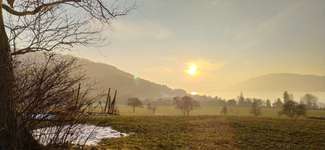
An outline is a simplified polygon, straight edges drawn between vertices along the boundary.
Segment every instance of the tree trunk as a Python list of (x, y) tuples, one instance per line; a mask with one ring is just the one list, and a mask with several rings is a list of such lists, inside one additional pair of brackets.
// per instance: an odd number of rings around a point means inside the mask
[[(0, 149), (14, 149), (12, 150), (18, 149), (20, 143), (17, 137), (17, 129), (16, 114), (14, 100), (13, 101), (14, 75), (10, 52), (10, 47), (7, 35), (5, 31), (2, 9), (1, 5), (0, 6)], [(0, 0), (0, 4), (4, 3)]]
[(135, 113), (135, 106), (133, 106), (133, 113)]

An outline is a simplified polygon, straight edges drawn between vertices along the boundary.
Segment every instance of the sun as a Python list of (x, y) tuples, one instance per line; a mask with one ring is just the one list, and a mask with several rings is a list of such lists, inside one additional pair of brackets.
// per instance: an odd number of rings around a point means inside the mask
[(192, 92), (189, 94), (194, 95), (198, 95), (198, 93), (196, 92)]
[(191, 76), (193, 76), (197, 75), (198, 71), (198, 68), (196, 64), (190, 64), (186, 70), (186, 73)]

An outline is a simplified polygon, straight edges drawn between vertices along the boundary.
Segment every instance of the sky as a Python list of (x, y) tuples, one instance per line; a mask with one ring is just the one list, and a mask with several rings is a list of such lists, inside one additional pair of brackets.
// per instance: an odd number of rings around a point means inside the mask
[[(213, 95), (216, 91), (253, 77), (271, 73), (291, 73), (325, 75), (325, 0), (319, 0), (189, 0), (136, 0), (135, 8), (126, 16), (117, 18), (107, 25), (102, 34), (107, 38), (105, 42), (96, 46), (84, 47), (77, 47), (69, 53), (95, 61), (113, 65), (136, 76), (175, 88), (181, 88), (189, 91)], [(187, 68), (196, 65), (197, 72), (192, 75), (188, 73)]]

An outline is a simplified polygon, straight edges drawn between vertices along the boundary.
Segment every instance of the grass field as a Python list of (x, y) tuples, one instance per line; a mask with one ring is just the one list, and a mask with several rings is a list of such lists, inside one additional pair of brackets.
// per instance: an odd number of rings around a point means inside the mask
[[(182, 115), (181, 111), (174, 108), (176, 107), (173, 106), (161, 106), (157, 107), (156, 113), (154, 114), (144, 107), (142, 108), (136, 108), (136, 112), (134, 114), (131, 107), (124, 105), (119, 105), (117, 106), (122, 116), (154, 116), (152, 115), (160, 116), (178, 116)], [(191, 114), (192, 116), (205, 115), (220, 115), (221, 108), (222, 107), (213, 105), (209, 106), (210, 105), (204, 105), (192, 111)], [(248, 107), (229, 107), (228, 114), (230, 116), (252, 116), (252, 114), (250, 114), (250, 108)], [(262, 117), (270, 117), (274, 118), (274, 117), (278, 118), (278, 112), (279, 110), (272, 108), (262, 108)], [(325, 110), (309, 110), (311, 111), (307, 111), (307, 116), (324, 117), (325, 117)]]
[(261, 149), (316, 150), (320, 150), (325, 149), (325, 121), (320, 120), (302, 119), (297, 120), (255, 117), (234, 117), (212, 116), (193, 116), (189, 117), (175, 116), (120, 116), (118, 117), (102, 117), (94, 118), (90, 121), (105, 126), (112, 126), (113, 128), (130, 134), (130, 136), (117, 139), (108, 139), (101, 142), (97, 149), (141, 149), (156, 150), (154, 149), (171, 150), (177, 149), (184, 150), (192, 150), (201, 149), (205, 150), (226, 149)]
[[(229, 113), (225, 116), (220, 115), (221, 107), (205, 105), (192, 111), (190, 117), (183, 117), (181, 112), (173, 106), (159, 106), (155, 114), (145, 108), (137, 108), (134, 114), (131, 107), (124, 105), (117, 105), (121, 116), (111, 117), (97, 117), (92, 119), (91, 122), (104, 126), (111, 126), (115, 129), (130, 134), (130, 136), (117, 139), (108, 139), (101, 142), (97, 149), (125, 149), (172, 150), (176, 149), (185, 150), (213, 150), (217, 149), (219, 150), (246, 149), (250, 150), (271, 149), (318, 150), (325, 149), (325, 120), (318, 120), (305, 118), (295, 119), (290, 119), (283, 116), (279, 118), (277, 109), (262, 108), (262, 116), (254, 117), (250, 114), (250, 108), (238, 107), (233, 107), (229, 108)], [(307, 114), (308, 117), (325, 117), (325, 111), (319, 110), (310, 110)]]

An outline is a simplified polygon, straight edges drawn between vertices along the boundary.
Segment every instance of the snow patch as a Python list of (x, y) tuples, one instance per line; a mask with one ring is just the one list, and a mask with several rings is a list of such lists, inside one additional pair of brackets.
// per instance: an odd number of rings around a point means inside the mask
[[(119, 132), (115, 130), (114, 130), (110, 127), (101, 127), (93, 125), (81, 124), (77, 124), (79, 125), (75, 125), (72, 127), (67, 125), (67, 126), (60, 127), (56, 126), (52, 127), (41, 128), (33, 130), (33, 135), (35, 139), (39, 141), (42, 145), (46, 145), (56, 143), (61, 143), (67, 141), (68, 141), (74, 144), (83, 145), (96, 145), (103, 139), (114, 138), (118, 138), (126, 136), (128, 136), (128, 134)], [(67, 138), (63, 141), (59, 141), (54, 139), (63, 139), (64, 135)], [(64, 134), (68, 132), (71, 134)]]
[(38, 120), (50, 120), (55, 118), (57, 116), (50, 114), (33, 114), (32, 117), (33, 119)]

